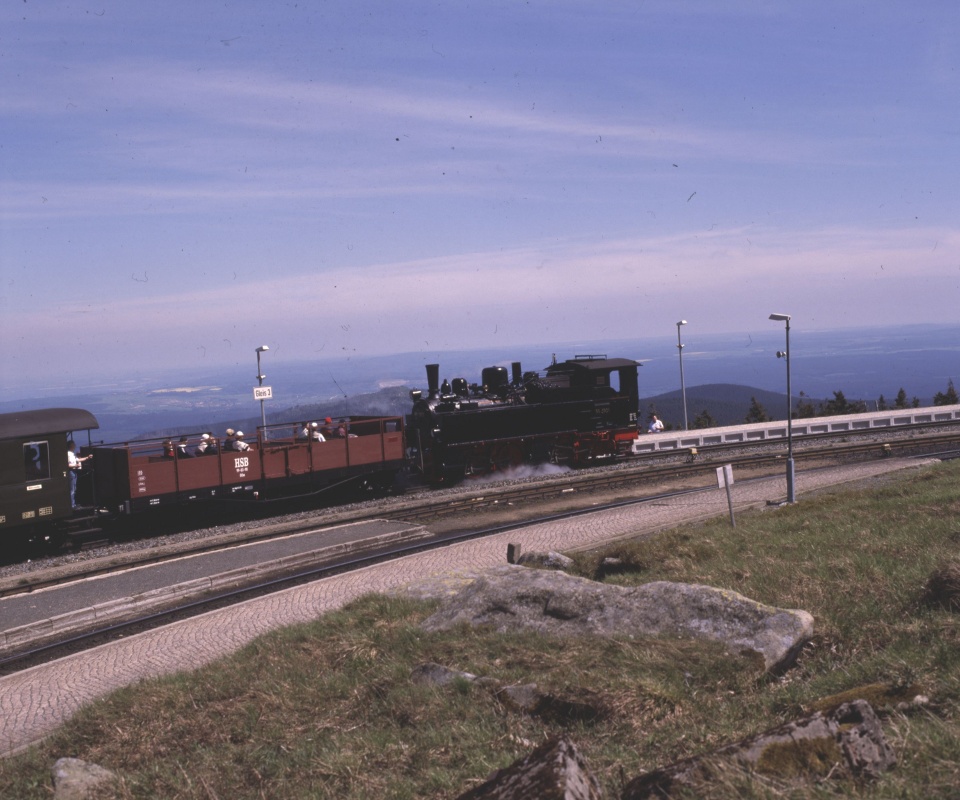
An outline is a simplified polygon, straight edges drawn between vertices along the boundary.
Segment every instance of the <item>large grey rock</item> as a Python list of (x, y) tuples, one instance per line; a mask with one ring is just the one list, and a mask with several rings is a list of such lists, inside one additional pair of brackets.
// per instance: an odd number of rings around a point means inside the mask
[(505, 565), (474, 579), (455, 595), (445, 597), (442, 607), (422, 624), (426, 630), (445, 630), (460, 624), (489, 625), (499, 631), (530, 630), (552, 635), (650, 636), (655, 635), (702, 638), (725, 643), (731, 650), (759, 654), (767, 671), (788, 663), (798, 648), (813, 632), (813, 619), (809, 612), (768, 607), (737, 593), (701, 585), (657, 582), (631, 588), (607, 585), (557, 572)]
[(827, 714), (817, 714), (783, 725), (742, 741), (699, 756), (689, 758), (635, 778), (624, 787), (620, 800), (647, 800), (651, 798), (667, 798), (680, 789), (690, 791), (716, 780), (731, 768), (754, 772), (785, 784), (803, 784), (826, 779), (875, 777), (896, 764), (895, 753), (885, 738), (879, 721), (868, 702), (859, 700), (842, 706)]
[(527, 756), (508, 767), (498, 771), (483, 784), (459, 796), (457, 800), (571, 800), (600, 800), (602, 793), (598, 782), (588, 769), (581, 755), (573, 743), (563, 739), (547, 741)]
[(75, 758), (60, 758), (55, 763), (52, 770), (54, 783), (54, 800), (91, 800), (97, 797), (101, 788), (116, 779), (116, 774), (98, 765)]

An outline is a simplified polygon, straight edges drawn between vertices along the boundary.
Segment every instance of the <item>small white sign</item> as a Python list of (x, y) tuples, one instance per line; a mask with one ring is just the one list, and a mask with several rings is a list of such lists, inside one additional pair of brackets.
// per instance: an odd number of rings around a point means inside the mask
[(732, 465), (728, 464), (716, 469), (718, 481), (718, 488), (723, 488), (734, 485), (734, 481), (732, 469)]
[(272, 387), (268, 386), (264, 386), (260, 387), (254, 387), (253, 390), (255, 400), (261, 400), (272, 399)]

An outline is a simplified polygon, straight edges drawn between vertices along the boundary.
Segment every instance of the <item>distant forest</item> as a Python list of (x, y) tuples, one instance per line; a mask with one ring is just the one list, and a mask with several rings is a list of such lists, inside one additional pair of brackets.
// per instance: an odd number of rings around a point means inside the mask
[[(787, 395), (739, 385), (727, 384), (710, 384), (690, 388), (686, 391), (687, 425), (690, 429), (715, 427), (782, 419), (787, 417)], [(901, 387), (892, 401), (881, 395), (875, 400), (848, 400), (842, 391), (835, 391), (831, 399), (812, 399), (801, 392), (792, 401), (792, 418), (797, 419), (919, 407), (925, 404), (917, 397), (909, 397)], [(666, 429), (683, 429), (683, 398), (678, 390), (640, 400), (640, 413), (645, 422), (655, 413), (664, 423)], [(952, 405), (960, 402), (951, 379), (944, 392), (937, 392), (932, 401), (932, 405)]]

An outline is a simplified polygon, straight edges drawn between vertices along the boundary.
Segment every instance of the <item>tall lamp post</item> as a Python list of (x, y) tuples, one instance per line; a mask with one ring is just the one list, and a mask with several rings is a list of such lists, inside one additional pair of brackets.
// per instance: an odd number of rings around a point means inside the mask
[(681, 341), (681, 326), (687, 324), (687, 320), (681, 320), (677, 323), (679, 360), (680, 370), (681, 390), (683, 406), (684, 422), (684, 431), (688, 430), (687, 404), (686, 402), (684, 378), (682, 358), (682, 353), (683, 345)]
[[(266, 376), (262, 374), (261, 365), (261, 353), (269, 350), (268, 345), (263, 345), (256, 348), (257, 360), (257, 378), (259, 387), (263, 387), (263, 381)], [(261, 410), (261, 427), (265, 428), (266, 424), (265, 419), (265, 414), (264, 399), (262, 396), (260, 400)]]
[(786, 351), (777, 351), (777, 358), (786, 358), (787, 386), (787, 395), (788, 451), (786, 479), (787, 483), (787, 502), (791, 504), (795, 503), (795, 473), (792, 443), (792, 404), (789, 333), (790, 333), (790, 314), (774, 313), (769, 316), (770, 320), (784, 322), (786, 331)]

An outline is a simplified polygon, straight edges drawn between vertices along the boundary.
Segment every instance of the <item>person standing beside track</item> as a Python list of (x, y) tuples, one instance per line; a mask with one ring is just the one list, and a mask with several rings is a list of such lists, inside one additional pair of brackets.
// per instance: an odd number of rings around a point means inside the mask
[(648, 433), (658, 433), (663, 431), (664, 427), (662, 421), (658, 418), (656, 414), (651, 415), (651, 420), (648, 426)]

